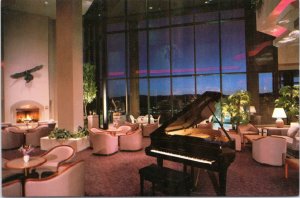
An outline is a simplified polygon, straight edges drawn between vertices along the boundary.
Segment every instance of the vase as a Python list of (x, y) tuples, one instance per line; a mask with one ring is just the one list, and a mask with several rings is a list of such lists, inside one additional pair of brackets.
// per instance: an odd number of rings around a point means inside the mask
[(28, 155), (24, 155), (23, 158), (24, 162), (27, 163), (28, 163), (28, 162), (30, 158), (30, 156)]

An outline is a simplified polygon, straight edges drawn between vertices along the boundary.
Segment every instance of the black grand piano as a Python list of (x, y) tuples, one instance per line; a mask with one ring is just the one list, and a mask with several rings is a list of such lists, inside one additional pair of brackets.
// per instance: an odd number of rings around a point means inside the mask
[[(176, 162), (183, 163), (185, 168), (187, 166), (200, 168), (208, 170), (209, 175), (214, 185), (217, 195), (226, 196), (226, 182), (227, 170), (230, 165), (235, 159), (234, 141), (230, 137), (224, 129), (222, 124), (216, 119), (219, 123), (222, 129), (222, 130), (203, 129), (195, 127), (198, 123), (212, 115), (214, 110), (215, 103), (221, 98), (221, 94), (217, 92), (205, 92), (202, 96), (198, 98), (190, 104), (186, 106), (183, 110), (165, 122), (150, 135), (151, 143), (145, 150), (146, 154), (157, 158), (157, 162), (158, 166), (163, 166), (163, 160), (170, 160)], [(218, 173), (218, 177), (214, 176)]]

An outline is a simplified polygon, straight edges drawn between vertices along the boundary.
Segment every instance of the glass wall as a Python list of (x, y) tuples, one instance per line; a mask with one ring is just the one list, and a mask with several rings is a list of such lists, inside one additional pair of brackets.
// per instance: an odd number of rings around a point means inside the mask
[[(106, 15), (98, 21), (104, 31), (99, 37), (105, 41), (105, 45), (99, 46), (105, 56), (105, 60), (101, 67), (106, 69), (99, 69), (99, 84), (103, 80), (107, 80), (109, 110), (121, 112), (125, 114), (131, 114), (135, 116), (148, 114), (161, 115), (161, 121), (165, 120), (182, 109), (205, 91), (217, 91), (227, 95), (239, 90), (247, 90), (246, 68), (246, 58), (244, 0), (227, 0), (228, 4), (223, 2), (215, 1), (171, 0), (124, 0), (114, 1), (104, 0), (105, 10)], [(237, 4), (231, 2), (238, 2)]]

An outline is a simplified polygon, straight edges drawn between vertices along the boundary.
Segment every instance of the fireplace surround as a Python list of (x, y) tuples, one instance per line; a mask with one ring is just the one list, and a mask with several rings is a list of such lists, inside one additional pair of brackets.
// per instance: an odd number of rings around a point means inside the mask
[(22, 123), (37, 122), (43, 120), (44, 108), (41, 104), (35, 101), (23, 100), (25, 101), (20, 101), (11, 106), (10, 112), (11, 116), (11, 122), (16, 123)]

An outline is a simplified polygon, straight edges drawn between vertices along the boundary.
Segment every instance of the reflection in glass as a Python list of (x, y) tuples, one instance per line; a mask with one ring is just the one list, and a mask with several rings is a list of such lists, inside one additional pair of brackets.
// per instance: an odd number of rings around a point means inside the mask
[(110, 114), (113, 112), (120, 112), (124, 114), (126, 109), (125, 107), (126, 85), (126, 81), (124, 80), (108, 80), (107, 84), (108, 98), (108, 110)]
[(173, 90), (172, 88), (173, 94), (173, 103), (174, 109), (173, 107), (174, 113), (178, 112), (183, 109), (183, 108), (194, 100), (195, 92), (195, 88), (194, 77), (190, 76), (192, 77), (175, 77), (171, 80), (173, 80)]
[(125, 42), (124, 37), (125, 39), (125, 34), (123, 33), (120, 33), (116, 34), (108, 34), (107, 37), (107, 62), (108, 78), (116, 78), (125, 77)]
[(164, 118), (168, 118), (171, 114), (171, 108), (172, 110), (171, 102), (170, 83), (170, 78), (151, 78), (150, 81), (150, 113), (154, 115), (161, 115), (164, 120)]
[(167, 29), (160, 29), (158, 30), (153, 30), (149, 31), (149, 56), (150, 72), (150, 76), (170, 75), (170, 53), (169, 34), (169, 30)]
[[(194, 40), (192, 34), (193, 36), (193, 28), (192, 26), (188, 26), (186, 27), (182, 27), (172, 28), (172, 71), (173, 75), (177, 75), (192, 74), (194, 73)], [(189, 35), (191, 36), (186, 36)]]
[(197, 76), (197, 94), (201, 94), (200, 95), (207, 91), (213, 91), (220, 92), (220, 76), (218, 75), (208, 75), (204, 76)]
[(197, 68), (196, 70), (198, 74), (219, 73), (220, 71), (219, 67), (220, 63), (219, 58), (219, 41), (218, 24), (204, 24), (202, 25), (197, 25), (196, 28), (196, 42), (195, 40), (196, 46), (196, 62)]
[(139, 52), (139, 71), (136, 72), (138, 72), (140, 77), (147, 76), (147, 35), (146, 31), (139, 31), (139, 36), (138, 40), (139, 48), (137, 52), (138, 54)]
[(246, 75), (247, 74), (224, 74), (222, 78), (222, 90), (224, 95), (228, 95), (232, 94), (237, 91), (242, 90), (247, 90)]
[(267, 93), (272, 93), (273, 91), (273, 82), (272, 73), (259, 73), (259, 92), (260, 94)]
[(244, 21), (231, 21), (229, 22), (225, 22), (221, 23), (222, 44), (221, 49), (222, 47), (222, 70), (224, 73), (231, 72), (245, 72), (246, 70), (246, 65), (245, 44), (245, 25)]

